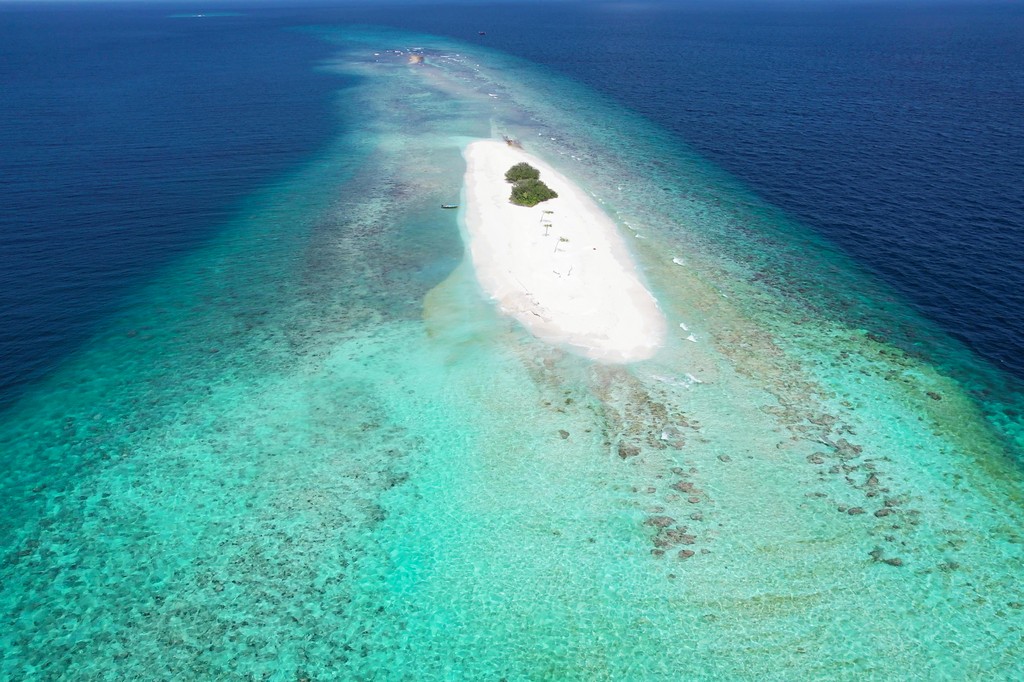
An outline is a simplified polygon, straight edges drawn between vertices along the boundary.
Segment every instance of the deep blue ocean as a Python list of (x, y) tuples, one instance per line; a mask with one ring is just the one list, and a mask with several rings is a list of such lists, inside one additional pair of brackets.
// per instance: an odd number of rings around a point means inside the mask
[(549, 66), (610, 96), (674, 133), (770, 202), (824, 235), (893, 287), (924, 314), (1000, 369), (1024, 378), (1024, 64), (1024, 10), (1017, 4), (792, 6), (765, 3), (717, 8), (673, 3), (566, 3), (558, 4), (353, 6), (278, 9), (262, 4), (205, 23), (172, 17), (175, 5), (0, 5), (0, 279), (0, 404), (5, 404), (84, 341), (98, 323), (164, 264), (211, 236), (243, 195), (314, 153), (336, 130), (327, 108), (342, 79), (310, 68), (330, 55), (330, 47), (288, 28), (312, 24), (357, 23), (386, 25), (472, 40)]
[(329, 47), (283, 28), (293, 22), (252, 15), (220, 17), (217, 24), (170, 17), (173, 6), (0, 5), (0, 204), (0, 406), (8, 403), (20, 390), (42, 376), (89, 337), (97, 323), (113, 313), (133, 291), (168, 262), (211, 237), (248, 193), (316, 151), (334, 130), (336, 118), (327, 114), (333, 91), (345, 85), (339, 77), (319, 74), (310, 67), (330, 53)]

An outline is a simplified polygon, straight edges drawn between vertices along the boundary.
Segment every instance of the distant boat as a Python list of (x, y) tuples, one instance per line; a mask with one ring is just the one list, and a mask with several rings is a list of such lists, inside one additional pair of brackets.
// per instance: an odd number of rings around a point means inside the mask
[(457, 204), (442, 204), (441, 207), (443, 209), (455, 209), (459, 207), (459, 205)]
[(479, 31), (478, 34), (478, 35), (483, 36), (487, 34), (483, 31)]

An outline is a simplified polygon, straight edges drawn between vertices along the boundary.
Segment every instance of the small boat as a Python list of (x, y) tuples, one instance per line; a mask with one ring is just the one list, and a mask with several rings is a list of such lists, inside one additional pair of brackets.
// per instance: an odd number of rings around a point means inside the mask
[(459, 205), (457, 204), (442, 204), (441, 207), (443, 209), (455, 209), (459, 207)]
[(483, 36), (484, 36), (487, 34), (483, 31), (478, 31), (478, 35)]

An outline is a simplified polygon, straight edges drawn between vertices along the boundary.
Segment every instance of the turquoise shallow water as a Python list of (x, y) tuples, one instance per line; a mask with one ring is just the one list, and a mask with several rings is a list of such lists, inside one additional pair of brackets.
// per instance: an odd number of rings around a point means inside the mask
[[(3, 417), (3, 480), (2, 675), (14, 679), (574, 679), (1013, 678), (1024, 672), (1020, 450), (1012, 404), (979, 401), (962, 377), (990, 381), (983, 369), (834, 251), (648, 124), (572, 83), (505, 55), (429, 37), (372, 30), (317, 29), (310, 36), (338, 44), (330, 68), (358, 78), (337, 107), (358, 125), (299, 172), (253, 197), (214, 243), (169, 267), (80, 352)], [(436, 209), (460, 190), (465, 142), (502, 134), (513, 135), (593, 192), (631, 239), (645, 276), (677, 333), (654, 360), (624, 368), (595, 364), (533, 340), (484, 299), (465, 260), (457, 214)], [(428, 63), (407, 65), (411, 48), (420, 48)]]

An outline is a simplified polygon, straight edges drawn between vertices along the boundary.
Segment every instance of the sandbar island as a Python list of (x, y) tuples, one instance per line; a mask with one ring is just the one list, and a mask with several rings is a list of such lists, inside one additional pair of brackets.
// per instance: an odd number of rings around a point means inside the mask
[[(496, 140), (481, 140), (470, 143), (463, 152), (466, 161), (464, 218), (472, 261), (480, 285), (498, 304), (502, 312), (515, 318), (535, 336), (553, 345), (564, 346), (591, 359), (612, 363), (628, 363), (651, 358), (664, 341), (667, 323), (655, 299), (642, 283), (632, 257), (614, 222), (583, 190), (541, 160), (516, 147)], [(530, 208), (510, 203), (511, 186), (504, 178), (509, 168), (524, 161), (540, 171), (541, 179), (559, 195)]]

